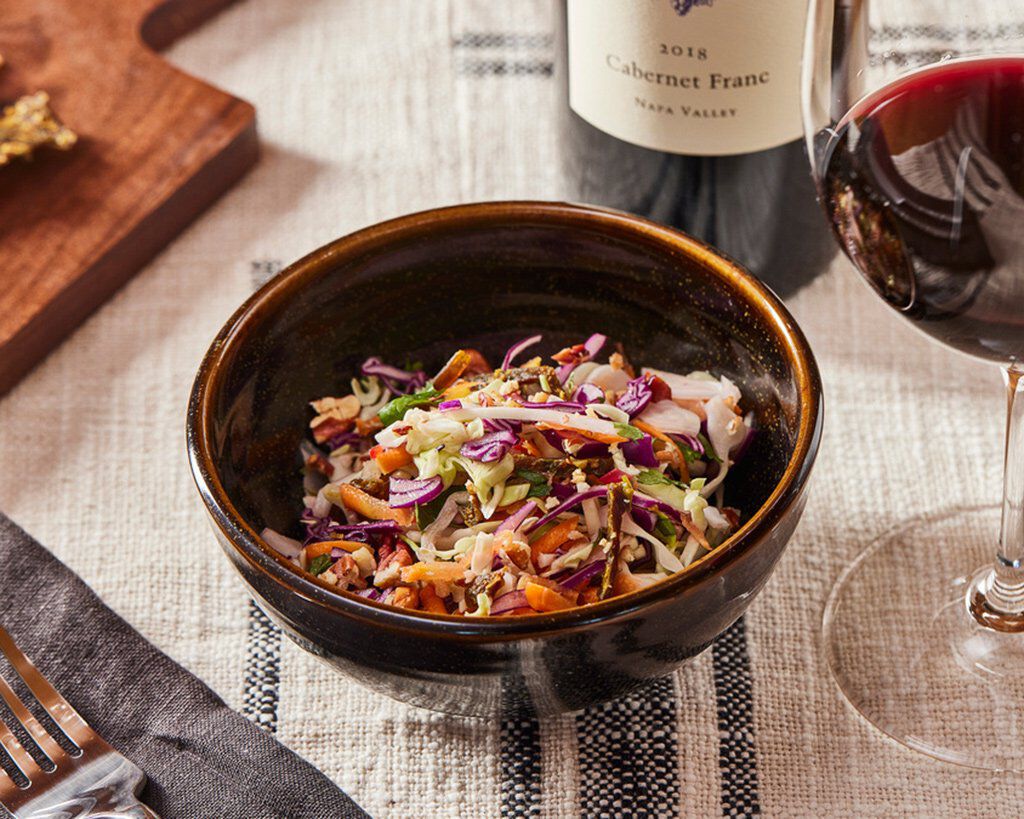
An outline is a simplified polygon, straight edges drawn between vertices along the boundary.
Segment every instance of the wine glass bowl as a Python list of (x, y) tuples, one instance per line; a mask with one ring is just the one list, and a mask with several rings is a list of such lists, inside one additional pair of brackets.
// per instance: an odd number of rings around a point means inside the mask
[(1024, 650), (1024, 347), (1024, 25), (1007, 25), (995, 3), (936, 0), (922, 4), (893, 0), (811, 0), (803, 65), (803, 112), (805, 136), (818, 197), (839, 246), (880, 299), (935, 341), (1004, 368), (1008, 411), (1002, 508), (959, 509), (954, 496), (945, 515), (909, 518), (879, 538), (845, 569), (831, 592), (823, 617), (825, 658), (839, 688), (856, 711), (894, 740), (943, 760), (987, 770), (1024, 770)]

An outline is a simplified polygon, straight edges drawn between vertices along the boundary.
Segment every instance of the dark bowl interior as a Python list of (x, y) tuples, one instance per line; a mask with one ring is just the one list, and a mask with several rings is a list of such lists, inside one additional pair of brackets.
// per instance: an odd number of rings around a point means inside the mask
[[(307, 432), (310, 399), (349, 392), (349, 380), (369, 354), (399, 365), (420, 360), (428, 372), (436, 371), (458, 346), (475, 346), (497, 364), (510, 343), (532, 333), (544, 333), (544, 341), (530, 352), (547, 355), (594, 332), (606, 333), (635, 363), (680, 372), (705, 368), (734, 380), (743, 392), (745, 408), (755, 411), (760, 432), (728, 484), (727, 503), (741, 509), (746, 520), (763, 505), (782, 478), (795, 449), (800, 426), (800, 389), (776, 319), (757, 300), (757, 293), (714, 273), (711, 258), (667, 252), (663, 241), (615, 229), (615, 219), (586, 221), (571, 213), (540, 211), (498, 223), (458, 218), (403, 237), (389, 236), (386, 230), (359, 255), (331, 264), (329, 248), (303, 260), (265, 288), (242, 343), (233, 345), (221, 367), (214, 414), (214, 459), (224, 489), (242, 516), (257, 533), (264, 525), (297, 536), (302, 494), (298, 445)], [(324, 257), (319, 265), (306, 264), (315, 257)]]

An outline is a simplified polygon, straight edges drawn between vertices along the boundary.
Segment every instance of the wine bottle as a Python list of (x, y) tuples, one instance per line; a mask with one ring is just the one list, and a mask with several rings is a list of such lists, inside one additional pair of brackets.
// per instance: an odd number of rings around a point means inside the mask
[(561, 147), (570, 198), (634, 212), (679, 228), (729, 254), (786, 296), (826, 267), (836, 250), (818, 206), (802, 139), (799, 74), (806, 10), (806, 0), (563, 0), (558, 68), (565, 82)]

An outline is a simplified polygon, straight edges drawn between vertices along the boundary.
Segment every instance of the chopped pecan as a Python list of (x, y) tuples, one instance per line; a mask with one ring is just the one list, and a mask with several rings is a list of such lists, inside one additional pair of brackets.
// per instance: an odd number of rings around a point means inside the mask
[(350, 420), (346, 420), (334, 418), (325, 418), (317, 423), (311, 423), (311, 426), (314, 439), (318, 444), (322, 444), (337, 436), (347, 432), (352, 428), (353, 422)]
[(310, 427), (315, 427), (329, 418), (338, 420), (353, 421), (359, 414), (361, 407), (359, 400), (353, 395), (349, 395), (342, 398), (326, 397), (311, 402), (311, 406), (318, 414), (310, 423)]
[(306, 466), (311, 469), (322, 474), (328, 478), (332, 478), (334, 471), (334, 466), (322, 453), (316, 452), (309, 455), (306, 461)]
[(345, 587), (353, 587), (361, 589), (366, 587), (365, 581), (361, 578), (359, 568), (356, 562), (351, 556), (346, 554), (340, 557), (331, 568), (331, 571)]
[(401, 543), (396, 546), (395, 551), (380, 559), (374, 578), (374, 585), (380, 588), (390, 588), (400, 581), (401, 571), (403, 567), (411, 565), (414, 561), (412, 554), (407, 545)]

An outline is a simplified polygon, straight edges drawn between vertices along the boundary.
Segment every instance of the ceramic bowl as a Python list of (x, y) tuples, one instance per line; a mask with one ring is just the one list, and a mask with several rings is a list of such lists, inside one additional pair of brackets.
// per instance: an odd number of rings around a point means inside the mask
[[(433, 210), (388, 221), (334, 241), (283, 270), (243, 304), (214, 339), (195, 380), (186, 422), (191, 469), (217, 538), (257, 601), (294, 641), (342, 672), (385, 695), (430, 709), (479, 717), (524, 708), (543, 714), (574, 710), (619, 696), (670, 672), (704, 649), (744, 612), (771, 574), (799, 520), (821, 433), (822, 397), (819, 375), (806, 339), (783, 304), (756, 278), (700, 241), (626, 213), (558, 203), (493, 202)], [(308, 400), (337, 391), (370, 354), (394, 361), (422, 360), (428, 371), (441, 365), (456, 346), (474, 346), (496, 361), (512, 340), (543, 332), (546, 354), (597, 331), (622, 344), (634, 362), (679, 372), (705, 368), (733, 379), (743, 391), (745, 408), (755, 410), (760, 433), (728, 481), (728, 503), (743, 510), (743, 525), (725, 544), (687, 569), (642, 591), (571, 610), (513, 618), (461, 618), (397, 609), (333, 589), (296, 570), (258, 537), (265, 526), (298, 536), (301, 505), (298, 446), (309, 425)]]

